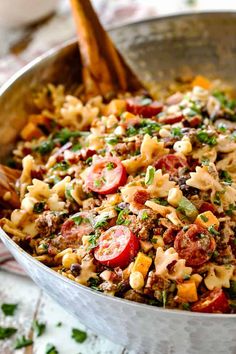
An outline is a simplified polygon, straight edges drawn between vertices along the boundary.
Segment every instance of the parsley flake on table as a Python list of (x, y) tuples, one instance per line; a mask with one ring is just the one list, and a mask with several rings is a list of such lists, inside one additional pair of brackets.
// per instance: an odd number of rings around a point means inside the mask
[(0, 327), (0, 340), (3, 340), (10, 337), (17, 332), (17, 329), (12, 327)]
[(33, 340), (29, 339), (27, 339), (24, 335), (20, 338), (17, 338), (16, 343), (14, 349), (19, 349), (29, 346), (33, 344)]
[(44, 323), (40, 323), (36, 320), (34, 320), (33, 323), (33, 329), (35, 332), (37, 336), (38, 337), (42, 335), (45, 331), (46, 327), (46, 324)]
[(2, 312), (6, 315), (4, 316), (13, 316), (18, 305), (16, 304), (11, 304), (5, 303), (1, 305)]
[(46, 345), (46, 347), (45, 354), (58, 354), (58, 352), (56, 348), (53, 344), (49, 343)]
[(83, 343), (87, 338), (87, 333), (78, 329), (74, 328), (72, 330), (72, 334), (71, 336), (75, 341), (79, 343)]

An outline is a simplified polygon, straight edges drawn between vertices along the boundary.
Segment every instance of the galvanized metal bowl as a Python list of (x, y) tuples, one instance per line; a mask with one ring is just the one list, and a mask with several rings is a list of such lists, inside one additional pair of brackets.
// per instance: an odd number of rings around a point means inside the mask
[[(108, 296), (80, 285), (58, 274), (34, 259), (15, 244), (4, 232), (0, 230), (1, 239), (34, 281), (67, 310), (75, 315), (87, 326), (97, 333), (104, 335), (115, 342), (136, 350), (139, 354), (143, 352), (159, 354), (174, 353), (186, 354), (203, 353), (215, 353), (236, 354), (236, 315), (210, 314), (202, 314), (173, 310), (167, 310)], [(220, 78), (227, 81), (236, 86), (236, 78), (234, 74), (236, 58), (236, 13), (208, 13), (183, 15), (155, 19), (124, 26), (110, 31), (113, 39), (134, 70), (138, 73), (140, 77), (148, 81), (156, 81), (164, 85), (187, 70), (191, 70), (195, 74), (202, 74), (212, 78)], [(80, 61), (76, 42), (72, 42), (55, 49), (38, 58), (19, 72), (5, 85), (0, 89), (0, 159), (4, 159), (16, 140), (19, 131), (25, 123), (26, 117), (31, 105), (32, 90), (47, 82), (62, 83), (69, 87), (81, 82)]]

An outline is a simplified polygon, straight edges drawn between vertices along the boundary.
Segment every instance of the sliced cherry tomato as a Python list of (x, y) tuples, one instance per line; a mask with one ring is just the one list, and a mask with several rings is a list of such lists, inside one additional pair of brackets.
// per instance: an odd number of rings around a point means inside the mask
[(87, 212), (80, 212), (75, 214), (64, 222), (61, 228), (61, 233), (64, 238), (68, 241), (73, 243), (76, 242), (80, 243), (83, 236), (85, 235), (89, 235), (93, 230), (92, 222), (91, 218), (91, 214)]
[(174, 154), (168, 154), (158, 159), (154, 166), (157, 169), (162, 169), (163, 172), (166, 172), (171, 174), (172, 175), (177, 173), (179, 168), (188, 167), (187, 161), (185, 160), (181, 157)]
[(127, 266), (137, 254), (139, 249), (139, 241), (137, 237), (130, 231), (128, 227), (121, 225), (112, 227), (106, 231), (99, 237), (98, 241), (98, 245), (94, 252), (94, 256), (97, 261), (104, 265), (111, 267), (119, 267), (123, 268)]
[(206, 293), (201, 297), (199, 301), (198, 301), (192, 305), (191, 309), (193, 312), (214, 313), (225, 313), (229, 311), (229, 305), (228, 300), (225, 294), (222, 289), (216, 288)]
[(116, 192), (119, 186), (124, 185), (126, 181), (127, 177), (125, 168), (121, 162), (118, 158), (110, 157), (106, 157), (108, 158), (103, 158), (94, 163), (90, 168), (90, 171), (86, 183), (87, 187), (91, 190), (98, 193), (103, 194), (108, 194)]
[(168, 124), (172, 124), (180, 122), (184, 119), (184, 115), (181, 113), (179, 113), (179, 114), (167, 116), (161, 117), (159, 118), (159, 122), (161, 123)]
[(194, 224), (191, 224), (186, 231), (182, 230), (178, 233), (175, 239), (174, 243), (174, 247), (178, 254), (180, 258), (186, 259), (186, 265), (191, 266), (199, 266), (203, 264), (209, 260), (216, 247), (216, 243), (214, 239), (208, 231), (204, 228)]
[(208, 202), (203, 202), (200, 207), (199, 212), (202, 213), (206, 211), (210, 211), (214, 213), (215, 211), (215, 207), (213, 206), (214, 205)]
[(137, 97), (133, 98), (127, 99), (127, 105), (126, 109), (128, 112), (148, 118), (150, 118), (160, 113), (163, 109), (163, 105), (160, 103), (156, 101), (152, 101), (148, 99), (144, 99), (141, 97)]

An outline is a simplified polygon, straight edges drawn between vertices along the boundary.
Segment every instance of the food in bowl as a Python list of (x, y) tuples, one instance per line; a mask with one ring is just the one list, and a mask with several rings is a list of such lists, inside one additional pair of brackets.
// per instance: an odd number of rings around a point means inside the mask
[[(62, 86), (47, 85), (35, 98), (37, 112), (29, 115), (27, 124), (20, 133), (21, 139), (14, 150), (11, 163), (18, 169), (22, 167), (21, 177), (15, 184), (20, 197), (20, 208), (10, 213), (7, 209), (1, 223), (3, 228), (15, 241), (35, 258), (61, 274), (83, 285), (107, 294), (151, 305), (200, 312), (234, 313), (236, 294), (235, 259), (236, 251), (235, 232), (236, 221), (236, 169), (235, 165), (236, 131), (236, 103), (225, 88), (219, 90), (216, 83), (199, 76), (192, 81), (175, 89), (160, 101), (154, 101), (148, 96), (124, 94), (105, 100), (98, 96), (85, 101), (74, 96), (66, 95)], [(8, 192), (4, 200), (12, 198)]]

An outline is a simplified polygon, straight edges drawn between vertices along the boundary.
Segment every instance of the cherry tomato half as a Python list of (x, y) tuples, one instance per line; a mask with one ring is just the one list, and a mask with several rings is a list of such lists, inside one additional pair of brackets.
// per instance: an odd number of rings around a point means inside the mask
[[(137, 97), (133, 98), (127, 99), (127, 105), (126, 109), (128, 112), (148, 118), (150, 118), (160, 113), (163, 109), (163, 105), (160, 103), (156, 101), (151, 101), (151, 99), (149, 104), (148, 99), (143, 99), (142, 97)], [(145, 103), (146, 101), (147, 100), (147, 103)]]
[(192, 223), (186, 231), (182, 230), (178, 233), (175, 239), (174, 243), (174, 247), (180, 257), (186, 260), (186, 265), (191, 266), (199, 266), (203, 264), (209, 260), (216, 247), (216, 244), (214, 239), (208, 231), (204, 228)]
[(91, 214), (87, 212), (80, 212), (75, 214), (64, 222), (61, 228), (61, 233), (64, 238), (68, 241), (74, 243), (72, 242), (76, 242), (80, 243), (84, 235), (89, 235), (93, 230), (93, 228), (91, 220)]
[(111, 267), (119, 267), (123, 268), (127, 266), (137, 254), (139, 249), (139, 241), (135, 235), (130, 231), (128, 227), (120, 225), (112, 227), (106, 231), (99, 237), (98, 241), (98, 245), (94, 252), (94, 256), (97, 261), (104, 265)]
[(168, 124), (172, 124), (180, 122), (184, 119), (184, 115), (180, 113), (179, 114), (171, 115), (163, 117), (160, 117), (159, 120), (160, 123)]
[(86, 183), (86, 186), (91, 190), (98, 193), (103, 194), (108, 194), (116, 192), (119, 186), (124, 185), (126, 181), (127, 177), (126, 171), (120, 160), (118, 158), (110, 157), (106, 157), (108, 158), (103, 158), (94, 163), (90, 168), (90, 169)]
[(229, 311), (229, 305), (228, 300), (225, 294), (222, 289), (216, 288), (211, 291), (204, 294), (196, 303), (192, 305), (191, 309), (193, 312), (214, 313), (225, 313)]
[(179, 168), (188, 167), (187, 161), (186, 161), (181, 157), (174, 154), (168, 154), (158, 159), (154, 166), (156, 169), (160, 169), (164, 172), (166, 172), (172, 175), (177, 173)]

